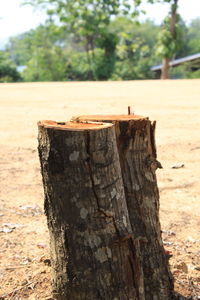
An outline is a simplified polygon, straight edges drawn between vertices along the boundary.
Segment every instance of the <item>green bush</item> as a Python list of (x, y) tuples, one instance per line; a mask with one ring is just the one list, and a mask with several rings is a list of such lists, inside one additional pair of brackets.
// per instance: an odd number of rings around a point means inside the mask
[(20, 75), (17, 71), (16, 68), (13, 67), (8, 65), (8, 64), (1, 62), (0, 65), (0, 80), (1, 84), (3, 82), (17, 82), (22, 80)]
[(189, 64), (187, 64), (173, 68), (170, 69), (170, 78), (173, 79), (187, 79), (200, 78), (200, 69), (195, 71), (192, 71)]
[(187, 78), (191, 79), (200, 78), (200, 69), (195, 71), (192, 72), (192, 71), (188, 73), (188, 74)]
[(112, 74), (114, 67), (115, 61), (115, 57), (110, 56), (106, 56), (103, 49), (96, 48), (93, 52), (90, 51), (89, 53), (83, 52), (71, 52), (67, 54), (68, 60), (66, 67), (66, 78), (69, 80), (79, 80), (83, 81), (92, 80), (105, 80), (109, 79)]

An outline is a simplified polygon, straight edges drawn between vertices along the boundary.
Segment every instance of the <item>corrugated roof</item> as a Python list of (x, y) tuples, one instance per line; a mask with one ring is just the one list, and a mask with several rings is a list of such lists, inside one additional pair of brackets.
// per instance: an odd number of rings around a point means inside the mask
[[(183, 63), (191, 61), (198, 59), (200, 59), (200, 53), (196, 53), (198, 54), (191, 55), (183, 58), (176, 59), (170, 62), (170, 66), (176, 66)], [(162, 69), (162, 64), (160, 64), (155, 66), (154, 66), (150, 69), (153, 71), (157, 71)]]

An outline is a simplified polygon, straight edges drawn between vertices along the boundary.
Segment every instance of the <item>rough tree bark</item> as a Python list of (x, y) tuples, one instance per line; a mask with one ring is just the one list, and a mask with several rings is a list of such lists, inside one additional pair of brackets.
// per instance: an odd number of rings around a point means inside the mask
[(127, 209), (116, 142), (115, 131), (112, 124), (90, 124), (58, 123), (51, 121), (43, 121), (38, 123), (39, 133), (38, 139), (40, 143), (38, 147), (45, 195), (45, 208), (50, 236), (51, 255), (53, 272), (53, 294), (55, 299), (62, 300), (144, 300), (144, 288), (139, 249), (140, 239), (133, 237)]
[(159, 219), (159, 193), (157, 185), (157, 181), (155, 172), (157, 168), (162, 167), (157, 158), (155, 139), (155, 122), (152, 123), (149, 119), (144, 117), (133, 115), (105, 116), (96, 115), (92, 116), (82, 116), (73, 119), (77, 122), (90, 121), (113, 122), (115, 125), (116, 136), (125, 193), (129, 216), (134, 238), (138, 240), (138, 248), (140, 252), (141, 262), (141, 269), (143, 274), (144, 300), (159, 299), (173, 299), (173, 284), (161, 237), (161, 229)]

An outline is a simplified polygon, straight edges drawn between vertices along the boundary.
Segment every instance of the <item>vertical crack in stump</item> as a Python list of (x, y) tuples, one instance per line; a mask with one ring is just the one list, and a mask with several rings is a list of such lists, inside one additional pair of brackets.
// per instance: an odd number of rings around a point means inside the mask
[(98, 212), (104, 215), (106, 219), (107, 218), (108, 218), (112, 220), (114, 227), (116, 231), (116, 235), (117, 234), (119, 238), (120, 236), (120, 232), (118, 228), (116, 223), (115, 218), (114, 216), (109, 214), (102, 209), (99, 202), (99, 198), (96, 191), (95, 186), (94, 178), (93, 177), (92, 172), (91, 161), (90, 144), (90, 132), (88, 131), (86, 131), (86, 151), (88, 156), (87, 159), (87, 165), (90, 178), (92, 186), (92, 188), (96, 201), (98, 209)]

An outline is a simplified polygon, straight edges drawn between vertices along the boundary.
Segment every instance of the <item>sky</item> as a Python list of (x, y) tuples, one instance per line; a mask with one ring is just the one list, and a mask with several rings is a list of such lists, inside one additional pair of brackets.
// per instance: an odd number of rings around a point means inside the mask
[[(0, 0), (0, 45), (4, 44), (8, 39), (10, 37), (27, 31), (33, 28), (36, 28), (39, 24), (44, 23), (45, 19), (45, 14), (38, 10), (34, 10), (30, 5), (22, 6), (22, 0)], [(200, 0), (179, 0), (179, 12), (184, 20), (188, 23), (193, 19), (200, 16)], [(146, 4), (142, 7), (147, 11), (146, 15), (142, 17), (142, 19), (149, 18), (153, 20), (158, 24), (162, 22), (168, 11), (169, 5), (156, 4), (152, 5), (150, 4)]]

